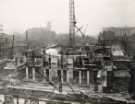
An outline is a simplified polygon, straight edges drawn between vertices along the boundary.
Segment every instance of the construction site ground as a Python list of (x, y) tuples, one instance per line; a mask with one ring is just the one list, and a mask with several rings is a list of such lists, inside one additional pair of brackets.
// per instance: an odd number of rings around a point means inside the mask
[[(94, 88), (91, 84), (89, 87), (82, 87), (77, 85), (63, 84), (62, 88), (62, 92), (59, 92), (59, 84), (54, 84), (57, 86), (53, 86), (44, 81), (39, 83), (39, 82), (28, 81), (24, 80), (25, 81), (18, 82), (18, 84), (15, 84), (10, 77), (5, 77), (9, 75), (10, 74), (2, 69), (4, 68), (1, 68), (0, 72), (0, 80), (1, 78), (0, 85), (0, 94), (6, 95), (10, 95), (24, 97), (33, 97), (43, 99), (58, 100), (56, 99), (70, 101), (77, 101), (96, 102), (96, 104), (109, 104), (108, 100), (108, 98), (111, 103), (112, 104), (112, 100), (114, 103), (114, 104), (118, 104), (116, 103), (117, 101), (118, 103), (119, 104), (130, 104), (128, 103), (135, 104), (135, 101), (131, 99), (128, 93), (102, 93), (102, 91), (96, 92), (95, 93)], [(101, 103), (101, 101), (107, 101), (107, 103)], [(5, 62), (4, 64), (2, 63), (1, 67), (5, 66)], [(119, 102), (123, 102), (124, 103), (119, 103)], [(93, 102), (92, 104), (94, 104)], [(100, 103), (97, 103), (98, 102)]]
[[(3, 87), (2, 84), (0, 88), (0, 93), (3, 94), (8, 94), (16, 96), (20, 96), (20, 95), (24, 97), (35, 97), (45, 99), (51, 99), (74, 100), (72, 101), (78, 100), (83, 101), (81, 100), (86, 100), (88, 101), (93, 99), (95, 101), (101, 101), (101, 98), (104, 102), (106, 98), (107, 99), (118, 102), (124, 102), (119, 104), (135, 104), (135, 101), (129, 98), (131, 97), (127, 94), (129, 93), (107, 93), (97, 92), (93, 91), (93, 87), (79, 87), (75, 85), (72, 85), (72, 89), (69, 85), (63, 85), (62, 90), (63, 88), (62, 92), (59, 92), (58, 87), (58, 85), (56, 85), (56, 88), (46, 83), (28, 82), (24, 82), (18, 85), (15, 85), (9, 84)], [(81, 99), (74, 97), (77, 95), (81, 95), (80, 97)], [(86, 95), (87, 97), (85, 98), (81, 98), (84, 97)], [(70, 95), (72, 96), (69, 96)]]

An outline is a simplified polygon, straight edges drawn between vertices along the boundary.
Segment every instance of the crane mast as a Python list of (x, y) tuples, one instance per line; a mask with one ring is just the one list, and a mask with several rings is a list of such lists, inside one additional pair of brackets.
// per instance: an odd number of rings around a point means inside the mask
[(69, 43), (71, 47), (74, 47), (75, 43), (75, 28), (76, 22), (75, 15), (75, 11), (74, 0), (69, 0)]

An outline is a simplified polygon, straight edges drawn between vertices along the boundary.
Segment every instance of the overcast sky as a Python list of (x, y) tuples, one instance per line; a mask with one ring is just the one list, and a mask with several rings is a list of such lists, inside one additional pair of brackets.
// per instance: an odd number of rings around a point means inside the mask
[[(51, 21), (53, 30), (54, 30), (58, 33), (67, 33), (69, 29), (69, 16), (68, 18), (69, 12), (69, 6), (68, 4), (69, 0), (0, 0), (0, 24), (4, 24), (4, 31), (11, 33), (16, 32), (23, 32), (27, 29), (33, 27), (45, 27), (47, 22), (47, 21)], [(75, 0), (76, 14), (78, 25), (79, 26), (84, 26), (84, 28), (87, 28), (87, 34), (94, 35), (98, 34), (102, 29), (103, 27), (114, 26), (118, 26), (116, 27), (123, 26), (135, 26), (135, 0)]]

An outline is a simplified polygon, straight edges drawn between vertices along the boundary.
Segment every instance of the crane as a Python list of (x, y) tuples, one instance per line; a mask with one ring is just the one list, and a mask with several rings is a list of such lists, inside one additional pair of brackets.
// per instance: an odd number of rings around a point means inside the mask
[(75, 11), (74, 0), (69, 0), (69, 43), (71, 47), (74, 47), (75, 43), (75, 30), (76, 24)]
[(80, 32), (80, 33), (82, 37), (83, 42), (84, 44), (85, 38), (85, 33), (81, 31), (83, 30), (80, 30), (84, 27), (80, 27), (80, 28), (76, 25), (77, 23), (75, 13), (75, 5), (74, 0), (69, 0), (69, 43), (70, 47), (74, 47), (75, 45), (75, 36), (76, 32)]

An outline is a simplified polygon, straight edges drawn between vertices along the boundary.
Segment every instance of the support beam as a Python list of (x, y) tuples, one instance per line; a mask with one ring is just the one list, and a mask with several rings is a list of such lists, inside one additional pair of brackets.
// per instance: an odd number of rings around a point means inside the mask
[(83, 84), (82, 83), (82, 71), (80, 69), (79, 74), (79, 85)]
[(35, 68), (32, 68), (32, 78), (34, 82), (35, 80)]
[(66, 75), (67, 73), (67, 79), (66, 77), (67, 81), (66, 79), (67, 83), (70, 83), (70, 77), (69, 79), (70, 75), (69, 70), (68, 69)]
[(29, 70), (27, 66), (25, 70), (26, 70), (26, 79), (29, 79)]
[(47, 76), (46, 73), (46, 69), (44, 67), (43, 71), (45, 78)]
[(47, 78), (46, 72), (46, 68), (43, 68), (43, 72), (42, 70), (43, 74), (44, 77), (42, 79), (42, 81), (43, 83), (47, 81), (46, 80), (45, 78)]
[(63, 70), (61, 70), (61, 81), (63, 84)]
[(49, 80), (52, 81), (52, 69), (49, 69)]
[(88, 70), (87, 72), (87, 83), (88, 87), (90, 83), (90, 75)]

